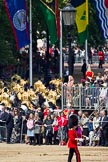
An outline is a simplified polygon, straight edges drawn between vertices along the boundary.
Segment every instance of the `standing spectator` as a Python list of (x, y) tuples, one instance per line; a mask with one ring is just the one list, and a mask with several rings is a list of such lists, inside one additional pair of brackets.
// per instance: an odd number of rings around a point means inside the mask
[(12, 131), (14, 127), (14, 122), (12, 112), (10, 108), (9, 108), (8, 112), (8, 116), (6, 121), (7, 135), (7, 144), (10, 144), (11, 143), (11, 139)]
[(101, 117), (100, 122), (100, 142), (101, 146), (108, 146), (108, 118), (105, 111), (106, 110), (102, 110), (100, 113)]
[(58, 144), (57, 136), (58, 130), (58, 122), (57, 117), (54, 117), (53, 125), (53, 129), (54, 139), (54, 145)]
[(82, 116), (82, 111), (78, 111), (78, 121), (80, 124)]
[[(82, 131), (83, 136), (88, 137), (89, 135), (88, 122), (89, 121), (88, 114), (87, 112), (86, 112), (82, 114), (81, 123), (82, 123), (83, 133)], [(83, 145), (87, 145), (88, 144), (86, 140), (83, 142)]]
[(41, 121), (43, 121), (44, 115), (41, 108), (39, 106), (37, 109), (37, 112)]
[(102, 66), (104, 62), (104, 54), (101, 47), (99, 47), (98, 55), (99, 57), (99, 63), (98, 68), (103, 68), (103, 66)]
[(6, 112), (6, 108), (4, 103), (2, 104), (1, 105), (2, 112), (1, 110), (0, 115), (0, 127), (1, 125), (0, 129), (0, 133), (1, 139), (0, 138), (1, 142), (4, 141), (5, 141), (6, 135), (6, 127), (5, 129), (7, 119), (8, 117), (8, 113)]
[(53, 126), (52, 128), (53, 121), (51, 117), (51, 115), (47, 115), (47, 116), (44, 122), (45, 130), (45, 142), (47, 145), (52, 144), (52, 140), (53, 130)]
[(103, 79), (105, 83), (107, 83), (108, 86), (108, 69), (105, 69), (104, 71), (104, 75)]
[(66, 135), (67, 137), (66, 131), (67, 133), (67, 119), (65, 115), (64, 116), (64, 112), (61, 112), (59, 117), (58, 118), (58, 135), (57, 136), (59, 139), (60, 144), (65, 144), (66, 140)]
[(16, 107), (14, 110), (14, 118), (13, 116), (14, 122), (14, 130), (15, 138), (14, 136), (15, 140), (15, 143), (20, 143), (21, 134), (22, 120), (22, 116), (21, 116), (19, 111)]
[(86, 75), (85, 75), (87, 70), (87, 66), (86, 61), (87, 60), (83, 59), (83, 64), (81, 68), (81, 72), (83, 73), (83, 79), (87, 78), (86, 77)]
[(41, 141), (40, 143), (40, 136), (42, 123), (41, 119), (40, 119), (38, 114), (36, 112), (34, 119), (34, 124), (35, 124), (34, 128), (35, 140), (35, 144), (36, 144), (40, 145)]
[(93, 144), (93, 138), (94, 134), (93, 125), (93, 118), (91, 117), (90, 116), (88, 124), (89, 136), (89, 146), (92, 146)]
[[(77, 136), (78, 138), (82, 138), (82, 131), (83, 131), (81, 122), (78, 122), (77, 132)], [(78, 145), (81, 146), (82, 146), (82, 141), (78, 141)]]
[(29, 117), (27, 121), (27, 135), (29, 139), (30, 143), (30, 145), (34, 144), (34, 116), (32, 112), (31, 114), (30, 112)]
[(99, 124), (100, 119), (99, 114), (97, 111), (94, 115), (95, 115), (93, 119), (93, 123), (94, 137), (94, 144), (92, 145), (97, 146), (99, 145), (99, 139), (100, 135)]

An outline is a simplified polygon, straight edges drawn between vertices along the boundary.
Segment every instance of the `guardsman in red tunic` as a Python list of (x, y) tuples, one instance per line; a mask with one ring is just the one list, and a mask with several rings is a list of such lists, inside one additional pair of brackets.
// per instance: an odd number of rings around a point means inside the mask
[(104, 67), (102, 67), (104, 60), (104, 54), (101, 47), (100, 47), (98, 52), (99, 60), (99, 66), (97, 67), (102, 68)]
[(76, 129), (78, 126), (78, 119), (77, 115), (74, 115), (74, 114), (70, 116), (69, 120), (69, 124), (68, 137), (68, 147), (69, 149), (68, 162), (71, 162), (74, 152), (76, 155), (76, 162), (81, 162), (80, 155), (77, 144), (78, 139), (79, 140), (77, 136), (77, 132)]

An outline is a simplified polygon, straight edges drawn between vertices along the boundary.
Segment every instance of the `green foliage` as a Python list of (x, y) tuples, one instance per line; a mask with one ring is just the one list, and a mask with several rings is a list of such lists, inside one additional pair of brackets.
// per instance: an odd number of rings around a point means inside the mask
[(15, 43), (11, 27), (10, 26), (6, 13), (4, 6), (4, 5), (3, 1), (0, 1), (0, 24), (3, 24), (1, 25), (0, 26), (0, 63), (1, 65), (5, 65), (14, 64), (15, 62), (16, 52), (17, 54), (15, 47), (16, 49), (15, 44)]

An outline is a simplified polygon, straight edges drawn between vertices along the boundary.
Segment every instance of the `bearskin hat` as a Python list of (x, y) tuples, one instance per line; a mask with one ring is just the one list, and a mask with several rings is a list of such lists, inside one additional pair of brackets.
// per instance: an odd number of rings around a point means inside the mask
[(69, 128), (73, 128), (74, 126), (78, 126), (78, 118), (76, 114), (72, 114), (69, 118)]

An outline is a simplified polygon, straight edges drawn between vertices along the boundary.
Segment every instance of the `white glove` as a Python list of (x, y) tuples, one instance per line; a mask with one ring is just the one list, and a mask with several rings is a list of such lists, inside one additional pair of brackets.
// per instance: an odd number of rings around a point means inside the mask
[(78, 140), (79, 142), (83, 142), (85, 140), (83, 138), (79, 138)]

